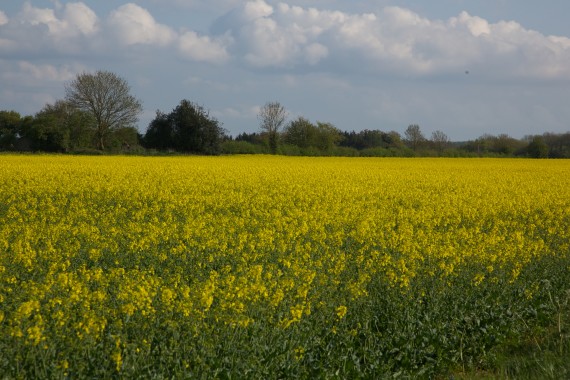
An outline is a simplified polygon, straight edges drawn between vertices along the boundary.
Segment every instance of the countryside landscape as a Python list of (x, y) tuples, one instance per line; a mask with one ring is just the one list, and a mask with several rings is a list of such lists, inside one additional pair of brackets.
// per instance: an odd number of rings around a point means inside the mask
[(482, 137), (471, 142), (453, 143), (440, 130), (427, 139), (418, 124), (410, 124), (403, 135), (375, 130), (348, 133), (327, 122), (312, 122), (302, 117), (287, 121), (287, 110), (278, 102), (269, 102), (259, 110), (259, 131), (230, 137), (204, 107), (183, 99), (170, 113), (158, 111), (143, 135), (132, 126), (142, 108), (125, 80), (111, 72), (82, 73), (66, 85), (66, 97), (26, 118), (11, 110), (0, 113), (2, 123), (0, 169), (0, 372), (3, 378), (296, 378), (557, 379), (570, 377), (570, 187), (569, 134), (544, 133), (519, 140), (503, 135)]

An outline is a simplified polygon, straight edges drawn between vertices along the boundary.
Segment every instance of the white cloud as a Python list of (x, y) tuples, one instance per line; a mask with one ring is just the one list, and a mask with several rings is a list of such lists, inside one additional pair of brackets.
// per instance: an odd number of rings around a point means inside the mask
[(179, 39), (179, 50), (182, 55), (190, 60), (214, 63), (223, 63), (228, 60), (230, 56), (226, 49), (226, 48), (231, 42), (231, 38), (228, 36), (223, 36), (219, 38), (212, 38), (208, 36), (202, 36), (192, 31), (187, 31)]
[(479, 17), (474, 16), (470, 16), (467, 12), (463, 11), (458, 17), (451, 18), (449, 21), (449, 25), (455, 28), (465, 26), (473, 36), (478, 37), (484, 34), (490, 35), (491, 29), (489, 23), (485, 20)]
[(64, 22), (68, 25), (68, 29), (75, 31), (87, 36), (95, 34), (98, 30), (98, 16), (88, 7), (82, 3), (69, 3), (65, 5), (64, 16)]
[[(159, 23), (148, 10), (134, 3), (127, 3), (114, 10), (101, 22), (95, 12), (82, 2), (65, 3), (53, 0), (52, 9), (35, 7), (29, 2), (24, 2), (21, 11), (12, 18), (0, 11), (0, 25), (2, 32), (0, 47), (6, 51), (35, 53), (44, 52), (100, 54), (104, 52), (115, 54), (119, 46), (146, 45), (152, 47), (164, 47), (188, 60), (221, 64), (237, 61), (250, 68), (267, 68), (318, 71), (322, 69), (328, 72), (337, 70), (346, 75), (441, 75), (469, 70), (491, 80), (499, 78), (570, 78), (570, 39), (565, 37), (546, 36), (512, 21), (492, 22), (465, 12), (446, 20), (428, 19), (408, 9), (400, 7), (386, 7), (374, 13), (354, 13), (305, 7), (282, 2), (275, 5), (265, 0), (239, 2), (222, 0), (225, 5), (234, 3), (239, 6), (218, 19), (208, 35), (192, 30), (177, 31), (167, 25)], [(198, 1), (192, 6), (205, 7), (206, 3)], [(120, 54), (128, 51), (121, 46)]]
[(53, 103), (59, 98), (63, 98), (64, 84), (68, 81), (74, 78), (77, 73), (86, 70), (85, 66), (78, 64), (68, 64), (62, 65), (40, 64), (26, 60), (15, 61), (3, 60), (0, 59), (0, 83), (2, 83), (0, 91), (0, 103), (7, 109), (14, 109), (23, 114), (33, 114), (38, 111), (47, 103)]
[(93, 35), (97, 30), (98, 19), (96, 15), (88, 6), (81, 2), (75, 3), (67, 3), (60, 18), (58, 17), (53, 9), (45, 9), (33, 7), (30, 3), (25, 2), (21, 12), (17, 15), (16, 20), (24, 25), (29, 25), (37, 27), (46, 27), (49, 34), (57, 38), (66, 38), (75, 37), (81, 35)]
[(291, 68), (306, 65), (329, 64), (342, 67), (343, 73), (419, 75), (430, 75), (462, 72), (467, 69), (475, 69), (492, 79), (509, 77), (550, 78), (559, 77), (570, 78), (570, 67), (566, 64), (570, 59), (570, 40), (563, 37), (545, 36), (535, 31), (526, 29), (516, 22), (506, 21), (492, 23), (482, 18), (464, 12), (446, 21), (428, 19), (408, 9), (397, 7), (386, 7), (376, 13), (352, 13), (295, 6), (281, 3), (274, 7), (262, 0), (246, 2), (242, 7), (223, 16), (215, 23), (214, 31), (218, 33), (230, 33), (234, 39), (230, 51), (248, 65), (255, 67)]
[(312, 8), (306, 10), (302, 8), (281, 3), (275, 8), (263, 0), (247, 1), (241, 8), (233, 10), (217, 20), (214, 24), (213, 32), (224, 33), (230, 33), (235, 38), (230, 51), (240, 57), (249, 65), (256, 67), (292, 67), (298, 64), (316, 65), (328, 56), (329, 48), (319, 42), (317, 38), (323, 30), (323, 26), (313, 24), (320, 12)]
[(37, 86), (46, 85), (50, 83), (61, 84), (74, 78), (76, 74), (85, 68), (81, 65), (68, 65), (56, 66), (48, 64), (37, 64), (27, 61), (20, 61), (11, 66), (4, 62), (3, 69), (2, 78), (6, 85), (29, 86)]
[(244, 6), (244, 10), (243, 12), (245, 16), (245, 20), (249, 21), (264, 17), (269, 17), (273, 12), (273, 7), (265, 2), (264, 0), (256, 0), (252, 1), (248, 1)]
[(55, 9), (33, 7), (30, 2), (24, 2), (20, 11), (10, 18), (6, 17), (6, 22), (0, 25), (1, 31), (0, 46), (4, 49), (5, 57), (11, 56), (21, 58), (22, 54), (27, 55), (31, 54), (35, 55), (48, 54), (52, 56), (62, 53), (76, 53), (84, 49), (89, 49), (91, 40), (97, 35), (99, 28), (99, 21), (97, 15), (87, 6), (83, 3), (79, 2), (68, 3)]
[(151, 14), (145, 9), (133, 3), (128, 3), (111, 12), (108, 20), (108, 24), (112, 31), (121, 42), (127, 45), (143, 44), (156, 45), (167, 45), (174, 41), (176, 37), (176, 33), (168, 26), (157, 23)]
[(35, 64), (25, 61), (19, 62), (19, 72), (30, 79), (37, 80), (47, 81), (64, 82), (73, 79), (77, 73), (77, 68), (73, 68), (69, 65), (65, 65), (61, 67), (57, 67), (49, 64)]
[(329, 50), (327, 47), (319, 43), (313, 43), (306, 46), (304, 50), (304, 55), (308, 63), (312, 65), (316, 65), (320, 61), (328, 56)]
[(7, 16), (4, 12), (0, 10), (0, 26), (7, 24), (9, 20)]

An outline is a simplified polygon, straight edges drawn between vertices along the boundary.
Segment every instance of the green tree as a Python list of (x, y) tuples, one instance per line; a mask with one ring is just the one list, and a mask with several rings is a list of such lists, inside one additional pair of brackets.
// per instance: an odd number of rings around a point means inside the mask
[(426, 139), (421, 131), (420, 127), (416, 123), (408, 126), (405, 132), (405, 140), (409, 147), (415, 151), (421, 147), (425, 143)]
[(20, 132), (21, 118), (20, 114), (14, 111), (0, 111), (0, 150), (14, 150), (18, 139), (20, 136)]
[(258, 116), (260, 123), (261, 130), (267, 134), (268, 138), (269, 147), (272, 154), (276, 154), (279, 140), (279, 131), (283, 126), (287, 117), (287, 113), (284, 107), (278, 102), (268, 102), (262, 107)]
[(524, 143), (519, 140), (513, 138), (506, 134), (501, 134), (493, 139), (492, 138), (491, 149), (493, 152), (505, 155), (512, 155), (520, 149), (524, 147)]
[(155, 118), (151, 122), (148, 127), (143, 139), (145, 147), (148, 148), (162, 150), (175, 149), (174, 136), (173, 127), (169, 115), (157, 110)]
[(146, 147), (163, 150), (170, 149), (186, 152), (212, 155), (219, 154), (221, 150), (221, 145), (224, 135), (224, 131), (217, 120), (210, 116), (209, 112), (202, 107), (187, 100), (182, 100), (176, 108), (168, 115), (158, 111), (155, 118), (151, 121), (143, 138)]
[(333, 124), (324, 122), (317, 122), (316, 131), (316, 141), (312, 144), (324, 152), (330, 151), (342, 138), (342, 134), (340, 130), (336, 128)]
[(95, 135), (98, 149), (105, 150), (106, 141), (112, 131), (121, 128), (133, 126), (138, 121), (138, 115), (142, 110), (141, 102), (130, 94), (130, 87), (127, 81), (113, 73), (106, 71), (98, 71), (94, 74), (86, 73), (80, 74), (66, 86), (66, 100), (74, 107), (80, 110), (88, 112), (92, 115), (95, 121)]
[(469, 144), (469, 147), (480, 156), (485, 154), (488, 153), (491, 148), (491, 145), (495, 137), (489, 134), (484, 134)]
[(562, 134), (548, 133), (544, 133), (543, 136), (545, 142), (549, 148), (549, 157), (554, 158), (570, 158), (570, 131)]
[(131, 126), (123, 127), (113, 130), (108, 139), (108, 147), (114, 150), (129, 151), (139, 146), (139, 142), (140, 138), (137, 128)]
[(303, 117), (299, 117), (288, 124), (284, 131), (283, 138), (284, 142), (288, 144), (295, 145), (301, 148), (306, 148), (310, 146), (313, 142), (315, 138), (316, 132), (316, 127), (308, 120)]
[(311, 147), (316, 148), (322, 152), (329, 152), (343, 137), (342, 132), (333, 125), (331, 123), (319, 122), (315, 125), (303, 117), (299, 117), (288, 124), (284, 131), (283, 138), (284, 142), (303, 148), (307, 148)]
[(88, 113), (77, 109), (68, 102), (63, 100), (59, 100), (52, 104), (46, 104), (42, 110), (35, 115), (33, 122), (23, 129), (23, 135), (30, 138), (34, 150), (48, 151), (65, 152), (72, 150), (92, 147), (95, 129), (93, 117)]
[(223, 131), (218, 121), (209, 115), (209, 112), (202, 107), (187, 100), (182, 100), (169, 116), (170, 121), (173, 127), (175, 147), (179, 150), (189, 152), (204, 154), (219, 154), (220, 150), (220, 145), (223, 135)]
[(396, 148), (401, 149), (404, 145), (401, 135), (398, 132), (394, 131), (389, 131), (385, 136), (385, 140), (389, 148)]
[(527, 147), (527, 151), (530, 157), (537, 158), (548, 158), (549, 154), (549, 148), (542, 136), (534, 136)]

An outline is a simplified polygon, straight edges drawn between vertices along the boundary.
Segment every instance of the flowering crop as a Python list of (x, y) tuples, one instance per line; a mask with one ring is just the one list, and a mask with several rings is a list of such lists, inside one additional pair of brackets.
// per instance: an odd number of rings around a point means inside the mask
[[(424, 374), (462, 362), (469, 353), (475, 362), (497, 342), (513, 333), (512, 324), (504, 328), (494, 322), (513, 314), (531, 324), (524, 312), (549, 291), (544, 281), (564, 287), (570, 276), (570, 161), (490, 159), (380, 159), (256, 157), (93, 157), (0, 155), (0, 351), (7, 353), (0, 361), (0, 371), (13, 376), (54, 377), (190, 375), (275, 377), (347, 375), (370, 376), (406, 368), (409, 373)], [(426, 338), (429, 322), (422, 317), (449, 314), (447, 329), (458, 334)], [(464, 343), (475, 335), (475, 324), (485, 329), (467, 348)]]

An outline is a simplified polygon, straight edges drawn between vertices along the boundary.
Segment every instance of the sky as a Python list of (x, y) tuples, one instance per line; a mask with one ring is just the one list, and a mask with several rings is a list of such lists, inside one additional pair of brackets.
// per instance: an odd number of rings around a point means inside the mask
[(283, 0), (163, 0), (125, 1), (1, 0), (0, 5), (0, 110), (14, 110), (23, 115), (32, 115), (65, 96), (65, 86), (81, 72), (110, 71), (125, 79), (144, 108), (137, 126), (143, 134), (158, 110), (168, 113), (185, 98), (206, 108), (232, 136), (259, 131), (258, 111), (266, 102), (278, 101), (288, 110), (288, 121), (302, 116), (312, 121), (329, 122), (344, 131), (375, 129), (403, 133), (409, 124), (418, 124), (426, 137), (438, 129), (454, 141), (474, 139), (485, 134), (506, 134), (516, 138), (547, 132), (561, 133), (570, 131), (570, 23), (566, 22), (570, 9), (569, 0), (401, 0)]

